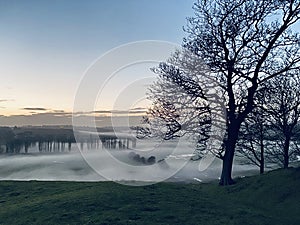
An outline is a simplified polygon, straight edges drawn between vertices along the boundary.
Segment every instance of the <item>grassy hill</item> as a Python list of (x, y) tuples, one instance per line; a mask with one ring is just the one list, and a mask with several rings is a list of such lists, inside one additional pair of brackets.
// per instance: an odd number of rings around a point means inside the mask
[(237, 184), (229, 187), (221, 187), (216, 184), (199, 184), (165, 183), (141, 187), (124, 186), (110, 182), (89, 183), (69, 182), (16, 182), (6, 181), (0, 182), (0, 224), (106, 224), (198, 224), (202, 225), (223, 224), (229, 225), (234, 224), (256, 225), (265, 224), (292, 225), (300, 224), (300, 169), (292, 169), (285, 170), (276, 170), (263, 175), (240, 179)]

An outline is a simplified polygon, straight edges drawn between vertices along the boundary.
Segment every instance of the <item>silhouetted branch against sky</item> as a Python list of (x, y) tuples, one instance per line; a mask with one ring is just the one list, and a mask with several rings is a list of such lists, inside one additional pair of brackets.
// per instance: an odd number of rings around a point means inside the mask
[[(185, 28), (187, 35), (182, 46), (201, 58), (211, 72), (210, 76), (219, 86), (223, 92), (226, 121), (226, 134), (223, 145), (225, 150), (222, 155), (223, 161), (223, 168), (220, 184), (232, 184), (231, 173), (235, 149), (241, 124), (255, 106), (255, 95), (260, 86), (274, 77), (283, 76), (286, 72), (299, 69), (300, 53), (299, 47), (300, 35), (290, 28), (299, 20), (300, 0), (290, 1), (273, 1), (269, 0), (255, 1), (240, 0), (236, 1), (224, 0), (212, 0), (202, 1), (198, 0), (194, 6), (194, 16), (188, 18), (188, 24)], [(200, 82), (194, 78), (193, 72), (184, 73), (185, 64), (182, 62), (177, 65), (173, 62), (167, 61), (154, 70), (160, 77), (163, 83), (173, 83), (181, 87), (183, 92), (196, 98), (206, 99)], [(161, 98), (156, 88), (152, 86), (153, 96), (159, 102), (164, 101), (168, 103), (168, 99)], [(203, 77), (204, 72), (198, 75)], [(192, 68), (197, 72), (197, 67)], [(161, 83), (160, 88), (165, 86)]]

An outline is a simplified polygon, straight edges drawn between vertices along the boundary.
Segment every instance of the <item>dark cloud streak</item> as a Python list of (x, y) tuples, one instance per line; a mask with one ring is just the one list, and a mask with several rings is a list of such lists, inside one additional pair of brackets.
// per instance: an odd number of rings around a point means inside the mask
[(14, 99), (0, 99), (0, 103), (5, 102), (14, 101)]
[(46, 111), (49, 109), (38, 107), (24, 107), (26, 108), (22, 108), (22, 110), (37, 111)]

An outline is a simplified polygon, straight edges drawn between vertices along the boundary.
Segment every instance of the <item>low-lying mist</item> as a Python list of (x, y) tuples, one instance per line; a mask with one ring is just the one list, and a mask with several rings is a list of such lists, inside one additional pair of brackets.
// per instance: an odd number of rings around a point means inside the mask
[[(109, 150), (105, 149), (85, 149), (80, 152), (78, 149), (65, 153), (35, 153), (12, 155), (1, 155), (0, 162), (0, 180), (38, 180), (81, 181), (104, 181), (108, 180), (121, 181), (139, 181), (156, 182), (160, 181), (189, 182), (207, 182), (219, 179), (221, 168), (221, 161), (216, 158), (210, 160), (208, 165), (205, 165), (199, 172), (199, 165), (202, 160), (194, 161), (190, 160), (191, 156), (190, 151), (183, 148), (175, 151), (173, 144), (168, 144), (154, 148), (144, 143), (138, 143), (140, 150), (128, 149), (113, 149)], [(257, 169), (253, 166), (240, 165), (236, 163), (233, 169), (234, 176), (241, 176), (256, 173)], [(152, 155), (156, 159), (148, 164), (148, 160)], [(138, 159), (144, 158), (144, 160), (136, 160), (135, 155), (139, 155)]]

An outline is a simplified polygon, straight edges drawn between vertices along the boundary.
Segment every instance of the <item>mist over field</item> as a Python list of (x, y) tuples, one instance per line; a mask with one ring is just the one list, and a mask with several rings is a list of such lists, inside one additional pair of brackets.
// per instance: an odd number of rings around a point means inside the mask
[[(86, 145), (82, 151), (74, 144), (70, 152), (52, 153), (39, 153), (35, 148), (31, 148), (28, 154), (6, 155), (2, 155), (0, 159), (0, 180), (48, 180), (71, 181), (103, 181), (107, 180), (122, 181), (140, 181), (155, 182), (164, 180), (178, 182), (207, 182), (218, 179), (220, 175), (221, 164), (221, 160), (214, 158), (204, 161), (190, 161), (192, 154), (189, 148), (180, 148), (174, 151), (174, 145), (176, 149), (177, 143), (168, 143), (163, 146), (158, 147), (151, 141), (139, 140), (135, 150), (131, 149), (87, 149)], [(247, 166), (236, 163), (234, 166), (234, 176), (242, 176), (257, 173), (257, 168), (250, 165)], [(155, 156), (156, 163), (150, 165), (141, 163), (134, 160), (130, 155), (134, 153), (146, 158)]]

